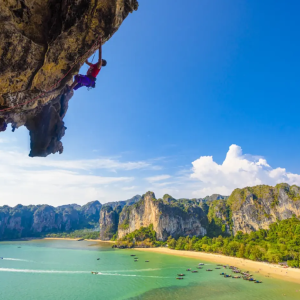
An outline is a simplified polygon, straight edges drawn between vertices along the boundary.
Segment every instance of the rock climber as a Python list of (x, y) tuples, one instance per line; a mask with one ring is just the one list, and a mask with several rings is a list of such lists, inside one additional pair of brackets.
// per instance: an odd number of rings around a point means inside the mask
[(75, 76), (75, 79), (73, 83), (69, 88), (70, 92), (72, 89), (76, 90), (83, 86), (95, 88), (96, 78), (100, 71), (102, 66), (103, 67), (107, 65), (107, 64), (106, 60), (102, 59), (102, 39), (100, 39), (99, 55), (99, 59), (97, 63), (93, 64), (87, 61), (86, 59), (85, 63), (89, 65), (90, 67), (88, 70), (86, 75), (83, 75), (79, 74)]

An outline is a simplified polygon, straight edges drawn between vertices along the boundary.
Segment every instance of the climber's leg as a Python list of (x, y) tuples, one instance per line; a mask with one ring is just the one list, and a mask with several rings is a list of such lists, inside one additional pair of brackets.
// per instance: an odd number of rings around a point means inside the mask
[(91, 80), (88, 76), (84, 75), (80, 75), (80, 74), (75, 76), (75, 79), (73, 83), (70, 88), (71, 91), (72, 89), (76, 90), (81, 87), (84, 86), (90, 86), (91, 84)]

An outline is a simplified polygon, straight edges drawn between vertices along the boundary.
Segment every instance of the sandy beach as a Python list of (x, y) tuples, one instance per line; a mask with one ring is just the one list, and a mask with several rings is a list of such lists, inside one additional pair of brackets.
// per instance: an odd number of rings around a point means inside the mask
[(278, 265), (259, 262), (238, 258), (215, 254), (200, 252), (187, 251), (179, 250), (174, 250), (166, 248), (135, 248), (135, 250), (165, 254), (186, 257), (192, 258), (199, 259), (199, 263), (204, 260), (217, 263), (221, 263), (225, 265), (232, 265), (241, 269), (244, 271), (251, 270), (254, 276), (257, 272), (261, 275), (267, 276), (272, 278), (276, 278), (297, 283), (298, 283), (300, 289), (300, 269), (288, 268), (283, 268)]

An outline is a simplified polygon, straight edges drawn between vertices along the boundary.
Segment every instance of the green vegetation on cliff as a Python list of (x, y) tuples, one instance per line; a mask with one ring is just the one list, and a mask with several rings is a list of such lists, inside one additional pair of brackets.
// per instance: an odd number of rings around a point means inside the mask
[(279, 204), (278, 199), (280, 191), (284, 191), (291, 200), (296, 201), (300, 201), (300, 187), (295, 185), (291, 186), (285, 183), (280, 183), (282, 184), (278, 184), (274, 187), (266, 185), (259, 185), (252, 187), (248, 187), (241, 189), (235, 189), (229, 197), (227, 201), (228, 205), (231, 207), (232, 211), (238, 211), (246, 200), (248, 196), (252, 197), (258, 208), (263, 209), (263, 207), (259, 207), (261, 200), (265, 200), (270, 202), (271, 207), (275, 207)]
[(179, 250), (188, 250), (209, 252), (214, 253), (260, 261), (266, 261), (274, 263), (285, 261), (292, 267), (300, 267), (300, 220), (294, 217), (293, 218), (284, 220), (271, 224), (269, 230), (261, 230), (247, 234), (239, 232), (233, 237), (222, 237), (222, 236), (211, 238), (206, 236), (202, 238), (192, 237), (181, 237), (176, 240), (170, 237), (167, 241), (169, 248)]
[(220, 235), (224, 236), (228, 236), (231, 234), (233, 225), (232, 218), (232, 212), (228, 204), (227, 205), (227, 201), (222, 199), (223, 200), (214, 200), (207, 204), (209, 204), (209, 208), (207, 214), (208, 220), (209, 222), (207, 230), (207, 235), (210, 237), (215, 237)]
[(143, 227), (128, 234), (123, 238), (118, 241), (117, 244), (118, 246), (129, 247), (129, 248), (134, 247), (155, 247), (163, 245), (165, 243), (157, 241), (156, 237), (156, 233), (153, 228), (153, 227), (152, 223), (147, 227)]

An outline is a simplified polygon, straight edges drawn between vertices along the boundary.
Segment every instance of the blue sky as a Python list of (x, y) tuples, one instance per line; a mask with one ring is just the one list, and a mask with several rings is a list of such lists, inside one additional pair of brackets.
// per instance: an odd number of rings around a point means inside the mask
[[(200, 197), (213, 192), (229, 193), (233, 188), (262, 183), (271, 184), (282, 181), (300, 185), (300, 173), (299, 70), (300, 64), (299, 17), (300, 1), (294, 1), (216, 1), (191, 0), (185, 5), (182, 1), (140, 0), (139, 10), (128, 17), (119, 30), (103, 47), (103, 56), (109, 63), (100, 73), (96, 89), (88, 91), (84, 88), (77, 91), (71, 101), (65, 121), (67, 128), (66, 135), (63, 139), (64, 153), (43, 159), (26, 158), (29, 151), (29, 137), (25, 129), (18, 129), (14, 134), (7, 132), (0, 136), (0, 149), (4, 152), (19, 156), (20, 162), (14, 172), (29, 172), (32, 176), (31, 189), (25, 187), (19, 191), (26, 199), (21, 200), (17, 191), (0, 192), (0, 204), (39, 203), (43, 202), (53, 204), (76, 202), (83, 203), (97, 198), (102, 202), (128, 198), (137, 193), (141, 194), (151, 188), (159, 197), (167, 192), (176, 197)], [(56, 172), (74, 172), (66, 185), (50, 180), (61, 177)], [(9, 158), (2, 162), (2, 168), (12, 169)], [(44, 186), (33, 181), (37, 174), (44, 179)], [(5, 185), (13, 185), (17, 179), (11, 174), (14, 179)], [(249, 155), (243, 156), (239, 147)], [(68, 161), (76, 167), (71, 169)], [(84, 167), (77, 162), (84, 161)], [(228, 152), (228, 160), (223, 163)], [(111, 178), (107, 182), (102, 178)], [(82, 186), (78, 193), (80, 181)], [(82, 72), (87, 71), (84, 65)]]

